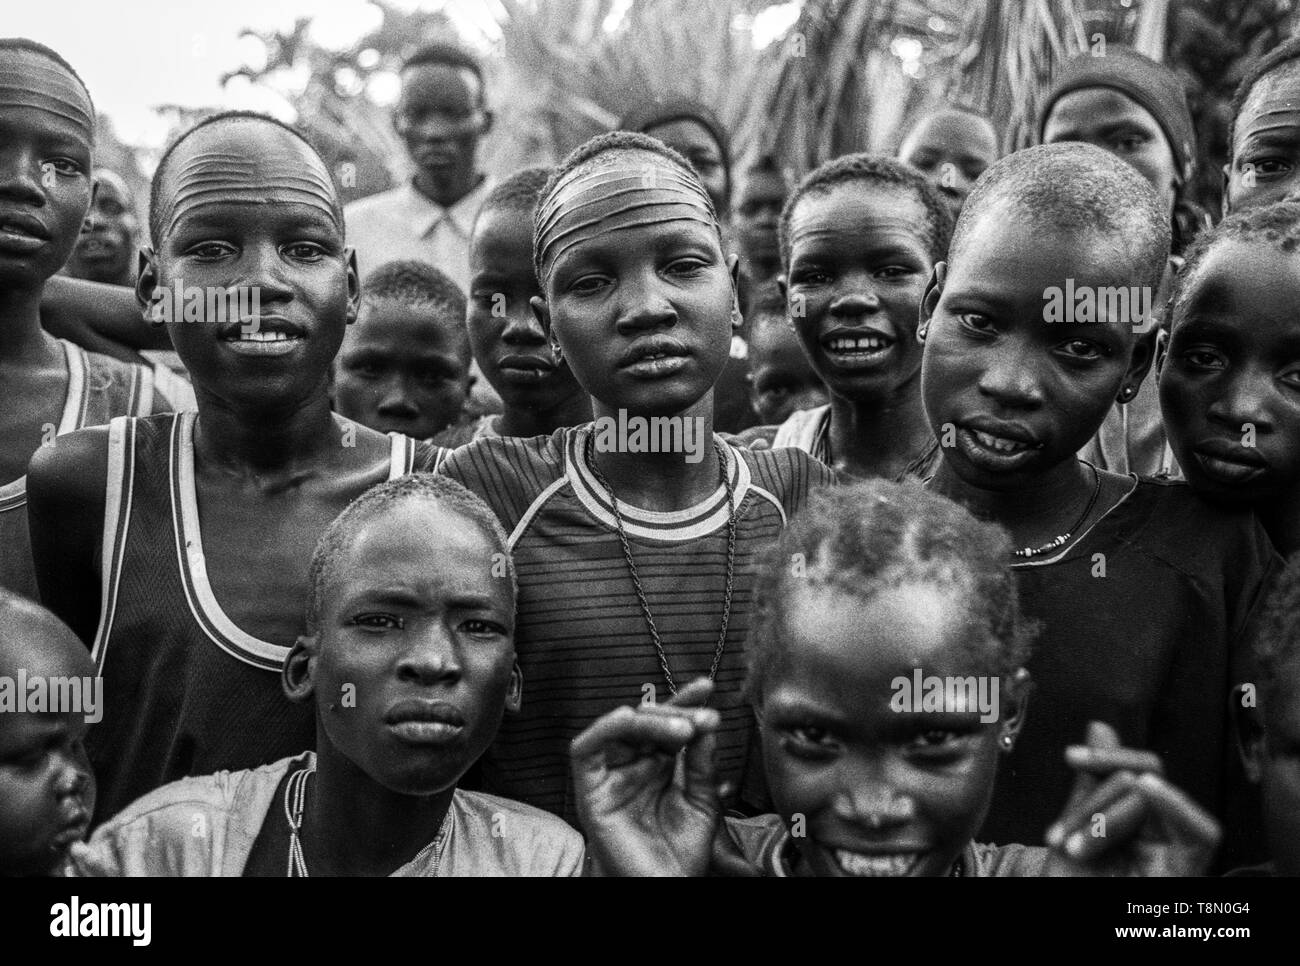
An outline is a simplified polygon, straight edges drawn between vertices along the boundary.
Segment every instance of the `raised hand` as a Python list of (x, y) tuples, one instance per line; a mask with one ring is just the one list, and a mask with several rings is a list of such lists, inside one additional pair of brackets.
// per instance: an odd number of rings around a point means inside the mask
[(1076, 784), (1062, 814), (1046, 835), (1050, 852), (1045, 874), (1059, 876), (1192, 876), (1205, 874), (1220, 838), (1220, 829), (1214, 819), (1184, 793), (1163, 779), (1161, 761), (1152, 753), (1123, 748), (1115, 731), (1102, 722), (1089, 724), (1088, 744), (1067, 747), (1066, 760), (1077, 772)]
[(579, 816), (599, 875), (703, 875), (708, 870), (713, 839), (720, 815), (714, 756), (719, 713), (703, 706), (712, 693), (712, 682), (701, 678), (683, 687), (674, 699), (664, 704), (620, 708), (596, 721), (573, 741), (570, 752)]

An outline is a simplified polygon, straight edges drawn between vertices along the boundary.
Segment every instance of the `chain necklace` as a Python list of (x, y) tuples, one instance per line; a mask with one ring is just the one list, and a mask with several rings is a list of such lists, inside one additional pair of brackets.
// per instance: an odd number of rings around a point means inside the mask
[[(592, 450), (592, 437), (588, 435), (584, 456), (598, 482), (608, 491), (626, 564), (629, 570), (636, 594), (671, 695), (676, 696), (677, 690), (658, 631), (633, 558), (615, 492), (596, 464)], [(721, 629), (708, 677), (710, 681), (714, 679), (724, 651), (732, 604), (737, 520), (733, 485), (727, 472), (727, 461), (721, 445), (714, 439), (714, 448), (719, 460), (721, 480), (726, 490), (728, 503), (728, 536), (726, 581)]]
[[(286, 785), (284, 800), (285, 815), (290, 829), (290, 844), (288, 854), (287, 877), (309, 877), (300, 836), (304, 815), (308, 778), (317, 770), (314, 763), (299, 769), (293, 774)], [(435, 839), (435, 852), (429, 876), (437, 876), (447, 838), (447, 828), (451, 813), (450, 806)]]
[(1015, 557), (1023, 559), (1029, 559), (1057, 549), (1067, 543), (1073, 535), (1086, 521), (1093, 509), (1099, 496), (1101, 485), (1101, 480), (1099, 472), (1095, 466), (1087, 461), (1082, 461), (1092, 470), (1095, 482), (1092, 494), (1081, 516), (1070, 529), (1037, 548), (1025, 548), (1013, 551)]

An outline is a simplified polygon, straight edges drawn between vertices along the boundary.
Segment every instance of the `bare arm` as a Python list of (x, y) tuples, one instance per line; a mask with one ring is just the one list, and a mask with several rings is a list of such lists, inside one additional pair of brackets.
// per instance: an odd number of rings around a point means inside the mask
[(50, 333), (94, 351), (127, 361), (140, 362), (137, 350), (173, 348), (165, 326), (152, 326), (145, 321), (131, 288), (111, 285), (55, 275), (46, 282), (41, 304), (42, 325)]
[(53, 444), (40, 447), (34, 455), (27, 476), (28, 520), (37, 580), (43, 604), (68, 624), (90, 648), (98, 625), (101, 600), (101, 576), (98, 564), (105, 506), (105, 483), (108, 448), (108, 427), (97, 427), (58, 437)]

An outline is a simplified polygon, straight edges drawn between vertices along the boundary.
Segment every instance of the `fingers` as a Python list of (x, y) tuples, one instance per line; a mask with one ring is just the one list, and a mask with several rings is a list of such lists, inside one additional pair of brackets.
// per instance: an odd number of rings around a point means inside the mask
[(618, 760), (640, 757), (647, 753), (677, 754), (699, 734), (715, 731), (720, 721), (717, 711), (709, 708), (695, 707), (682, 708), (665, 705), (644, 705), (636, 707), (625, 706), (601, 717), (573, 740), (570, 749), (570, 757), (575, 763), (598, 756)]
[(1066, 748), (1066, 761), (1073, 769), (1101, 777), (1118, 771), (1163, 774), (1163, 764), (1159, 756), (1152, 752), (1126, 748), (1104, 748), (1074, 745)]
[(703, 707), (712, 695), (714, 688), (714, 682), (705, 677), (693, 679), (678, 690), (677, 694), (666, 701), (662, 706), (675, 707)]
[(1138, 777), (1135, 783), (1137, 788), (1158, 817), (1169, 837), (1181, 840), (1188, 844), (1199, 844), (1211, 848), (1217, 845), (1221, 837), (1221, 829), (1215, 819), (1183, 792), (1156, 775), (1145, 774)]
[(1049, 846), (1061, 849), (1072, 859), (1086, 862), (1120, 843), (1130, 841), (1143, 825), (1148, 813), (1146, 802), (1136, 788), (1136, 775), (1122, 772), (1111, 776), (1080, 801), (1073, 804), (1048, 831), (1046, 838)]

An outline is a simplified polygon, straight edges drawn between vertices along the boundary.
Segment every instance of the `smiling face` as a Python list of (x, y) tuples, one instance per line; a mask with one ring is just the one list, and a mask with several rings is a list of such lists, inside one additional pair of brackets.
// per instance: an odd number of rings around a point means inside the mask
[(341, 414), (380, 432), (399, 432), (417, 439), (427, 439), (454, 421), (461, 412), (469, 393), (469, 349), (458, 319), (432, 319), (431, 314), (446, 310), (433, 304), (412, 304), (392, 299), (366, 299), (355, 325), (350, 326), (336, 361), (334, 388), (335, 409)]
[[(381, 786), (403, 794), (430, 795), (449, 789), (493, 741), (505, 709), (518, 710), (520, 683), (513, 642), (514, 604), (509, 578), (494, 574), (494, 544), (478, 525), (425, 499), (402, 499), (357, 525), (329, 578), (309, 672), (317, 706), (318, 739), (349, 759)], [(339, 700), (351, 685), (355, 706)]]
[(956, 216), (978, 177), (998, 159), (997, 138), (990, 121), (965, 111), (945, 110), (926, 118), (906, 137), (898, 152), (899, 160), (917, 170), (944, 195)]
[(523, 208), (499, 207), (479, 214), (470, 243), (470, 294), (467, 321), (473, 355), (484, 375), (508, 407), (533, 411), (551, 411), (583, 391), (565, 362), (557, 359), (531, 307), (530, 300), (541, 295), (532, 259), (532, 215)]
[(1176, 305), (1169, 349), (1160, 378), (1160, 398), (1170, 442), (1188, 483), (1203, 496), (1223, 502), (1250, 504), (1290, 495), (1300, 481), (1300, 329), (1294, 310), (1300, 295), (1300, 254), (1227, 239), (1207, 251)]
[[(97, 788), (83, 742), (88, 728), (85, 712), (11, 712), (0, 714), (0, 875), (50, 875), (62, 865), (72, 844), (84, 838), (94, 807)], [(0, 600), (0, 674), (15, 682), (20, 670), (25, 671), (29, 688), (36, 678), (94, 678), (96, 670), (83, 644), (62, 624), (24, 601), (16, 606)]]
[(1043, 143), (1078, 142), (1090, 143), (1113, 154), (1136, 168), (1157, 192), (1163, 205), (1172, 212), (1179, 169), (1172, 149), (1156, 118), (1130, 97), (1113, 88), (1095, 87), (1072, 91), (1062, 96), (1054, 103), (1044, 128)]
[(644, 133), (659, 140), (680, 154), (690, 162), (713, 203), (715, 210), (721, 215), (725, 213), (728, 205), (727, 190), (727, 174), (723, 153), (713, 134), (700, 122), (685, 117), (645, 129)]
[(328, 371), (342, 341), (346, 324), (356, 318), (359, 288), (351, 249), (346, 249), (333, 184), (318, 155), (293, 135), (263, 121), (239, 119), (213, 124), (192, 134), (178, 146), (167, 165), (159, 194), (158, 236), (137, 284), (137, 295), (147, 318), (157, 290), (176, 301), (176, 287), (198, 291), (203, 308), (194, 322), (175, 312), (168, 324), (171, 339), (199, 390), (238, 404), (279, 408), (326, 392)]
[(61, 269), (75, 245), (92, 197), (93, 108), (83, 86), (64, 68), (38, 52), (0, 48), (0, 288), (30, 291)]
[(804, 351), (831, 394), (855, 401), (886, 399), (914, 384), (921, 365), (921, 348), (915, 337), (920, 303), (932, 266), (928, 246), (918, 227), (925, 224), (929, 213), (911, 190), (853, 181), (800, 198), (791, 214), (789, 230), (790, 262), (787, 286), (788, 309)]
[(475, 153), (479, 139), (488, 129), (490, 117), (483, 107), (483, 91), (477, 76), (468, 68), (444, 64), (424, 63), (403, 70), (401, 95), (394, 118), (395, 127), (417, 169), (416, 183), (426, 194), (447, 207), (460, 199), (456, 192), (472, 182), (475, 171)]
[(1290, 62), (1259, 79), (1242, 106), (1233, 131), (1233, 155), (1229, 162), (1224, 200), (1224, 211), (1238, 211), (1279, 201), (1300, 188), (1300, 63)]
[(1150, 356), (1145, 342), (1139, 343), (1127, 314), (1110, 315), (1103, 299), (1095, 321), (1046, 322), (1045, 310), (1052, 288), (1063, 290), (1070, 278), (1077, 290), (1136, 285), (1132, 255), (1112, 237), (1042, 225), (1002, 202), (980, 213), (940, 285), (927, 293), (925, 306), (929, 319), (922, 372), (922, 396), (932, 429), (941, 441), (955, 428), (955, 445), (943, 448), (943, 458), (969, 485), (996, 490), (1015, 489), (1074, 456), (1098, 429), (1123, 385), (1139, 382)]
[[(596, 226), (579, 237), (569, 235), (563, 244), (542, 241), (547, 251), (543, 266), (545, 303), (538, 305), (580, 385), (595, 399), (596, 416), (621, 410), (644, 415), (674, 415), (706, 401), (729, 356), (731, 332), (738, 324), (734, 283), (722, 251), (718, 230), (701, 198), (661, 185), (600, 198), (604, 214)], [(627, 164), (598, 170), (619, 183), (655, 185), (657, 176), (668, 182), (684, 177), (672, 163), (652, 152), (622, 151)], [(568, 225), (570, 214), (579, 219), (591, 194), (584, 189), (575, 205), (558, 208), (556, 225)], [(609, 197), (633, 199), (627, 202), (610, 202)]]
[(68, 273), (75, 277), (112, 284), (134, 283), (135, 239), (138, 225), (130, 192), (124, 181), (111, 171), (101, 169), (95, 172), (96, 191), (87, 229), (83, 230), (68, 264)]
[(972, 621), (967, 603), (949, 587), (923, 581), (887, 587), (865, 600), (825, 586), (797, 580), (785, 601), (780, 653), (765, 677), (759, 712), (764, 763), (769, 787), (778, 813), (789, 823), (803, 815), (805, 836), (792, 839), (799, 854), (797, 874), (945, 876), (982, 822), (991, 798), (1001, 735), (1016, 733), (1015, 693), (999, 688), (1000, 720), (986, 723), (971, 709), (915, 710), (894, 705), (896, 677), (911, 679), (919, 667), (925, 676), (987, 676), (992, 662), (975, 657), (992, 646), (970, 640)]

